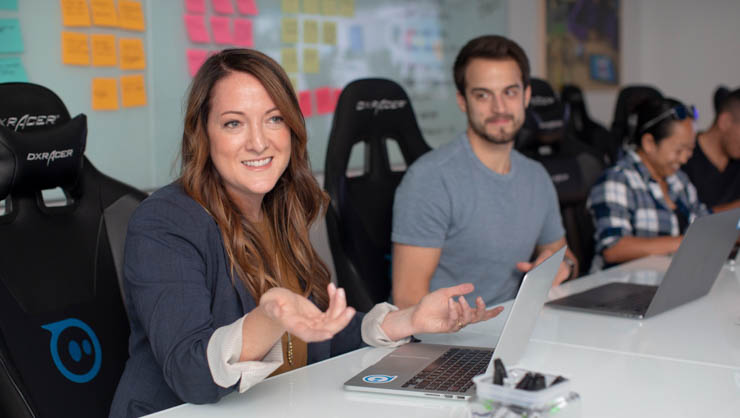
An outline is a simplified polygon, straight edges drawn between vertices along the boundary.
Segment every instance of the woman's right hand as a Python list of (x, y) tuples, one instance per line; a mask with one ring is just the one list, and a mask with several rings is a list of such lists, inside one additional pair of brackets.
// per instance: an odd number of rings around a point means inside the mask
[(355, 309), (347, 306), (345, 293), (343, 289), (337, 289), (331, 282), (327, 287), (329, 298), (329, 306), (325, 312), (320, 311), (309, 299), (284, 288), (272, 288), (263, 294), (259, 303), (268, 317), (277, 323), (291, 334), (306, 342), (315, 342), (329, 339), (346, 327), (355, 314)]

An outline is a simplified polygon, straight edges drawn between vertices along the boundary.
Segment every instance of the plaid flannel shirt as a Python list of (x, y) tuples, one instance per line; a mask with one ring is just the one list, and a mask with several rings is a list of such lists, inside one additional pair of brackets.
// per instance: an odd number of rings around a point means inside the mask
[[(587, 204), (595, 225), (596, 254), (600, 255), (602, 251), (614, 244), (623, 236), (649, 237), (666, 236), (677, 236), (686, 231), (680, 231), (677, 215), (667, 206), (661, 186), (650, 175), (647, 168), (634, 151), (629, 151), (614, 166), (608, 169), (592, 187)], [(677, 210), (683, 213), (691, 224), (697, 217), (710, 213), (707, 207), (698, 200), (697, 192), (686, 174), (679, 170), (674, 174), (666, 178), (669, 198), (675, 203)]]

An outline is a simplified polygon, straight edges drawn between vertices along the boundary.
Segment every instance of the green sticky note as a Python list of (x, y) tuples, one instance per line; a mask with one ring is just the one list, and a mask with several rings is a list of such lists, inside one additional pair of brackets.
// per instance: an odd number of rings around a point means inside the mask
[(19, 53), (24, 51), (20, 28), (20, 24), (18, 19), (0, 19), (0, 53)]
[(12, 10), (17, 11), (18, 9), (18, 5), (17, 0), (0, 0), (0, 10)]
[(0, 58), (0, 83), (11, 82), (28, 82), (28, 78), (21, 60), (20, 57), (8, 57), (4, 58)]

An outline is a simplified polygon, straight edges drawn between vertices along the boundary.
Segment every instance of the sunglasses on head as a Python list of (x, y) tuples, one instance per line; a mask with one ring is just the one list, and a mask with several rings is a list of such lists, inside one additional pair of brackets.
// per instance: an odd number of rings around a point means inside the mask
[(641, 133), (643, 133), (663, 120), (669, 117), (679, 121), (685, 120), (687, 117), (691, 117), (694, 121), (698, 119), (698, 111), (695, 106), (691, 105), (690, 106), (678, 105), (663, 112), (657, 116), (651, 119), (644, 124), (641, 129)]

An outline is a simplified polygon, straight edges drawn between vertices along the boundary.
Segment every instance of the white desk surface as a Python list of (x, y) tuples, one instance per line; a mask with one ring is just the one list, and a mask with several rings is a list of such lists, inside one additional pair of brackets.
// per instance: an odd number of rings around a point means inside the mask
[[(571, 379), (573, 389), (582, 397), (582, 417), (656, 417), (740, 416), (740, 274), (724, 268), (709, 296), (643, 321), (580, 313), (546, 307), (541, 314), (534, 334), (518, 366), (549, 373), (561, 374)], [(269, 416), (274, 417), (441, 417), (456, 418), (465, 416), (465, 402), (344, 391), (342, 383), (388, 353), (390, 349), (366, 348), (266, 380), (243, 394), (232, 394), (213, 405), (182, 405), (151, 416), (162, 418)], [(505, 322), (505, 314), (486, 323), (469, 326), (458, 334), (420, 336), (426, 342), (492, 346)], [(607, 272), (577, 280), (551, 292), (552, 298), (613, 280), (627, 280), (622, 271), (668, 267), (668, 258), (654, 257), (637, 261)]]

